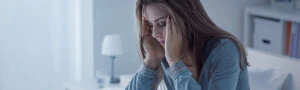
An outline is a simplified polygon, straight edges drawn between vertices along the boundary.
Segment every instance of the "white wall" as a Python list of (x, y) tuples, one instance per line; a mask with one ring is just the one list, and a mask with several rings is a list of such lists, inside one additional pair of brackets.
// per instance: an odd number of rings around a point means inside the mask
[(115, 61), (115, 71), (117, 75), (128, 73), (132, 73), (136, 71), (138, 68), (139, 62), (141, 62), (139, 59), (137, 51), (137, 46), (135, 30), (135, 13), (134, 15), (135, 1), (137, 0), (94, 0), (94, 50), (95, 64), (95, 68), (106, 74), (110, 74), (110, 69), (111, 65), (110, 58), (106, 56), (101, 55), (101, 45), (105, 34), (120, 34), (123, 40), (124, 54), (120, 56), (117, 56), (116, 60)]
[(217, 25), (233, 34), (241, 40), (242, 40), (243, 36), (242, 37), (243, 33), (243, 8), (250, 5), (264, 5), (269, 4), (270, 0), (200, 0), (202, 3), (208, 14), (211, 18)]

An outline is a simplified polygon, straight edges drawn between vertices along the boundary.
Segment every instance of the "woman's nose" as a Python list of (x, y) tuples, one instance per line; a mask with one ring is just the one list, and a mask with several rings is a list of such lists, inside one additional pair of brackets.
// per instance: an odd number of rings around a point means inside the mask
[(155, 38), (158, 38), (162, 36), (162, 32), (160, 31), (163, 31), (156, 28), (153, 28), (152, 36)]

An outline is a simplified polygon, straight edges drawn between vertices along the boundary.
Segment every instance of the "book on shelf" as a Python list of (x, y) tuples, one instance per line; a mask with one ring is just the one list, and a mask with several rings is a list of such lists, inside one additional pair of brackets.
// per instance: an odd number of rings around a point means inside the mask
[(285, 54), (288, 56), (290, 56), (290, 38), (291, 34), (290, 36), (291, 32), (291, 28), (292, 22), (288, 21), (286, 23), (285, 29), (286, 27), (286, 31), (285, 40), (286, 38), (285, 43)]
[(296, 58), (300, 59), (300, 24), (298, 24), (298, 27), (297, 32), (298, 30), (297, 39), (297, 46), (296, 44), (297, 47)]
[(286, 21), (285, 24), (285, 28), (284, 26), (285, 32), (285, 55), (295, 58), (300, 59), (300, 23), (290, 22), (292, 21)]
[(296, 58), (295, 57), (298, 55), (296, 54), (298, 50), (297, 49), (297, 45), (298, 41), (297, 43), (297, 38), (298, 34), (297, 36), (298, 31), (297, 33), (298, 25), (297, 23), (292, 23), (290, 40), (290, 49), (289, 47), (290, 51), (289, 49), (290, 53), (289, 52), (290, 55), (288, 56)]

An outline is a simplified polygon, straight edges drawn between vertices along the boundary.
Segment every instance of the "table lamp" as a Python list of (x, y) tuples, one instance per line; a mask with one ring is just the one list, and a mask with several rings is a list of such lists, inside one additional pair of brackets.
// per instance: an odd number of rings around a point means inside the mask
[(112, 84), (119, 83), (120, 81), (120, 79), (115, 77), (114, 74), (114, 61), (116, 57), (117, 56), (122, 54), (123, 52), (122, 47), (122, 43), (120, 35), (116, 34), (111, 34), (113, 35), (105, 35), (102, 45), (102, 54), (110, 57), (111, 59), (111, 70), (110, 83)]

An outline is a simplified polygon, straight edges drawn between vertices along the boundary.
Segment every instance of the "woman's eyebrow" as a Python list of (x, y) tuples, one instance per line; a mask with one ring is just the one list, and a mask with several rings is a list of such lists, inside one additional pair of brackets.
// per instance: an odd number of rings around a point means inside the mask
[(155, 20), (154, 22), (156, 22), (161, 19), (163, 19), (169, 16), (163, 16), (165, 17), (161, 17)]

